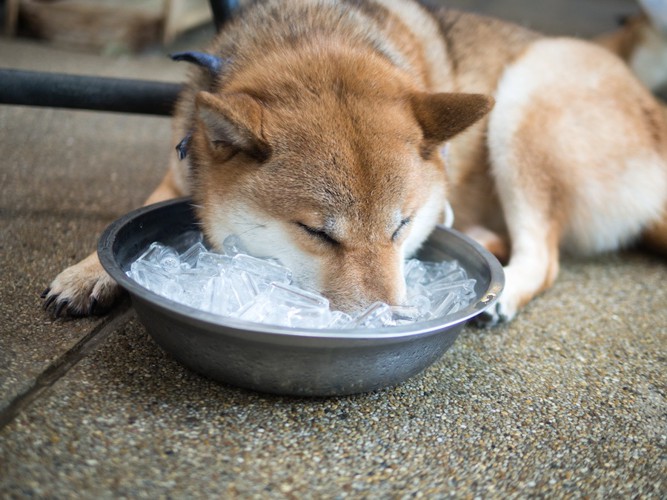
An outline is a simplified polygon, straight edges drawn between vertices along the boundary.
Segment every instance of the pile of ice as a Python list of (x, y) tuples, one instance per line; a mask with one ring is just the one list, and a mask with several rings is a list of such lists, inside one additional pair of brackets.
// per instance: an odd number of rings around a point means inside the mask
[[(219, 315), (267, 324), (306, 328), (373, 328), (398, 325), (445, 316), (465, 308), (475, 297), (475, 280), (468, 278), (466, 272), (456, 261), (432, 263), (411, 259), (405, 263), (405, 276), (407, 288), (407, 305), (395, 306), (377, 302), (355, 316), (330, 309), (328, 299), (317, 293), (300, 287), (292, 279), (292, 272), (275, 260), (254, 257), (245, 252), (237, 236), (230, 236), (223, 243), (223, 253), (212, 252), (204, 245), (200, 233), (189, 232), (171, 247), (156, 241), (132, 263), (127, 275), (146, 288), (165, 297), (192, 307)], [(179, 253), (178, 247), (187, 249)]]

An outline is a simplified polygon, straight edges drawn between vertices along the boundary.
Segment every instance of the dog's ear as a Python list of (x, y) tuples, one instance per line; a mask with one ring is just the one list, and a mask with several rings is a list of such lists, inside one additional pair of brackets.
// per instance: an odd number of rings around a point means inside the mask
[(434, 146), (446, 141), (475, 123), (490, 111), (494, 103), (493, 97), (480, 94), (456, 93), (417, 93), (412, 95), (411, 102), (414, 114), (424, 133), (424, 139), (427, 144)]
[(205, 91), (200, 91), (196, 97), (196, 104), (197, 114), (203, 125), (210, 141), (214, 145), (221, 144), (230, 146), (261, 160), (265, 160), (269, 156), (270, 150), (269, 145), (262, 135), (262, 109), (260, 103), (248, 94), (242, 93), (225, 94), (217, 96)]

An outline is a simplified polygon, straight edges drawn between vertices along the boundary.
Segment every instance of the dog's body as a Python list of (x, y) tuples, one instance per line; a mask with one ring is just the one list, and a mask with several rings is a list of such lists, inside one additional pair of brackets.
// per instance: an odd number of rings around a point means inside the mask
[[(209, 51), (227, 61), (216, 75), (197, 69), (179, 104), (175, 122), (174, 145), (191, 133), (186, 161), (173, 160), (166, 178), (147, 202), (192, 194), (203, 228), (211, 242), (219, 246), (226, 235), (236, 232), (254, 254), (275, 256), (294, 269), (302, 282), (321, 289), (339, 308), (354, 309), (376, 300), (399, 304), (403, 296), (402, 263), (441, 221), (448, 201), (454, 209), (456, 227), (478, 239), (506, 262), (506, 289), (488, 321), (505, 321), (556, 279), (561, 248), (587, 253), (611, 250), (643, 240), (667, 254), (667, 119), (661, 106), (618, 57), (592, 43), (564, 38), (547, 38), (508, 23), (444, 9), (431, 9), (410, 0), (298, 0), (287, 2), (271, 0), (246, 9), (217, 38)], [(118, 290), (93, 256), (58, 275), (50, 289), (48, 304), (78, 314), (111, 301)]]

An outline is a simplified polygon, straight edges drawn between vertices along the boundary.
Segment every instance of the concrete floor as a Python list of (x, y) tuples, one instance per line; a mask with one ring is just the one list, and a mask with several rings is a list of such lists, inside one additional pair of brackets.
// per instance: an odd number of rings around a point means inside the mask
[[(126, 301), (105, 318), (54, 321), (41, 310), (39, 294), (56, 273), (88, 254), (105, 225), (139, 204), (161, 177), (169, 150), (169, 118), (0, 105), (0, 275), (2, 295), (0, 325), (0, 497), (108, 498), (255, 497), (598, 497), (667, 497), (667, 265), (657, 258), (631, 252), (585, 260), (566, 260), (556, 286), (529, 306), (511, 325), (491, 330), (467, 328), (450, 351), (424, 373), (399, 386), (353, 397), (308, 399), (267, 396), (217, 384), (186, 370), (161, 351), (146, 333)], [(181, 81), (185, 70), (154, 51), (138, 57), (107, 58), (51, 48), (34, 42), (0, 40), (0, 65), (7, 67)], [(612, 28), (615, 14), (634, 9), (629, 1), (588, 0), (572, 11), (572, 2), (544, 2), (539, 11), (522, 7), (526, 2), (462, 2), (548, 31), (592, 35)]]

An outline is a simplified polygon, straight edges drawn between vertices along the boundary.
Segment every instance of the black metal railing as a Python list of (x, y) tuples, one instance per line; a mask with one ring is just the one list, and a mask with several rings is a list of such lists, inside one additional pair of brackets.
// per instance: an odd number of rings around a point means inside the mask
[[(181, 84), (155, 81), (76, 75), (0, 68), (0, 104), (21, 105), (131, 113), (161, 115), (171, 115), (179, 92), (182, 88)], [(228, 21), (238, 4), (238, 0), (209, 0), (215, 25), (218, 30)]]

